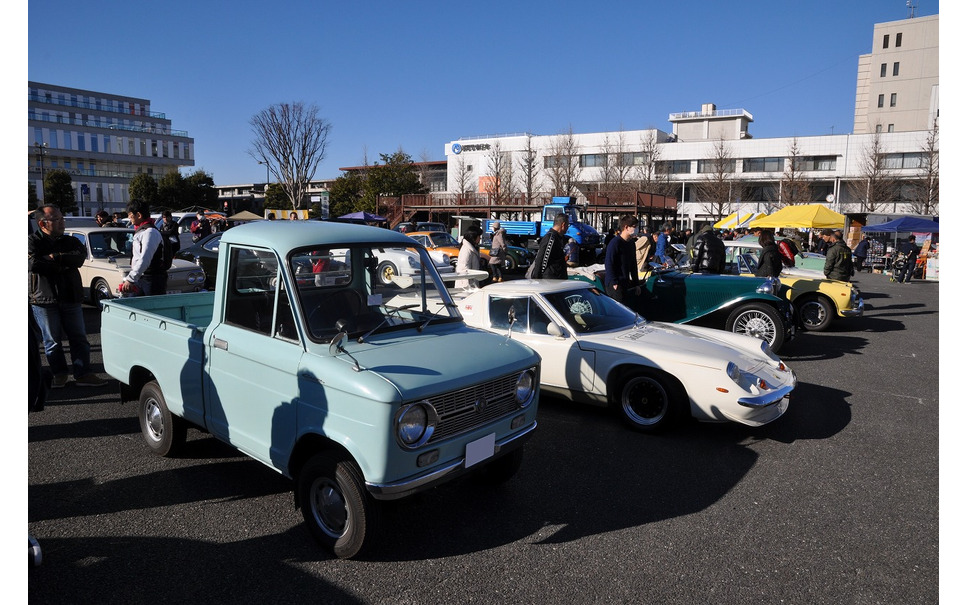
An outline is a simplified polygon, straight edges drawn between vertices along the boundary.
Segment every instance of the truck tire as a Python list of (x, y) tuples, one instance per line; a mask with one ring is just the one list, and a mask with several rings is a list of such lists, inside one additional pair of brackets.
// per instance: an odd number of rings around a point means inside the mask
[(101, 300), (108, 300), (113, 298), (113, 293), (107, 281), (102, 278), (97, 278), (93, 280), (90, 290), (90, 298), (93, 305), (98, 305)]
[(342, 559), (351, 558), (362, 552), (376, 532), (378, 521), (378, 506), (366, 491), (361, 472), (353, 461), (334, 452), (322, 452), (309, 459), (301, 469), (298, 481), (298, 500), (305, 521), (314, 539)]
[(753, 303), (739, 306), (730, 313), (726, 323), (725, 330), (750, 336), (766, 341), (774, 353), (778, 352), (785, 343), (786, 339), (786, 332), (783, 320), (779, 312), (769, 304), (761, 303)]
[(177, 454), (186, 441), (187, 431), (187, 422), (183, 419), (172, 414), (168, 408), (161, 389), (156, 381), (150, 381), (142, 388), (139, 400), (139, 422), (143, 436), (150, 450), (155, 454), (161, 456), (171, 456)]

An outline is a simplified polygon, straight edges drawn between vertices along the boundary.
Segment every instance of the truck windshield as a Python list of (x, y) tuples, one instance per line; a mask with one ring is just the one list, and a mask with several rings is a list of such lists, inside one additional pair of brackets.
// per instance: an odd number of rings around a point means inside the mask
[(290, 256), (289, 264), (295, 287), (297, 303), (308, 335), (314, 341), (327, 342), (341, 330), (354, 336), (421, 326), (436, 321), (458, 321), (462, 319), (452, 302), (428, 252), (420, 246), (409, 247), (394, 245), (324, 247), (299, 250)]

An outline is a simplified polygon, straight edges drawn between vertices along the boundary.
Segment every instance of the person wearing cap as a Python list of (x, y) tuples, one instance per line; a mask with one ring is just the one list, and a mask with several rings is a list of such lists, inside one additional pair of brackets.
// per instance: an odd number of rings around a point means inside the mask
[(829, 247), (826, 252), (826, 260), (824, 268), (824, 275), (829, 279), (844, 281), (848, 281), (853, 272), (853, 266), (851, 260), (852, 253), (850, 249), (843, 240), (842, 236), (842, 232), (825, 229), (823, 237), (829, 243)]
[(506, 239), (506, 231), (501, 226), (500, 221), (495, 221), (492, 225), (492, 231), (490, 255), (488, 263), (492, 273), (493, 281), (499, 282), (503, 281), (503, 275), (502, 270), (506, 261), (508, 250)]
[(830, 238), (833, 234), (833, 230), (828, 228), (821, 230), (819, 240), (816, 247), (815, 252), (825, 255), (832, 242)]

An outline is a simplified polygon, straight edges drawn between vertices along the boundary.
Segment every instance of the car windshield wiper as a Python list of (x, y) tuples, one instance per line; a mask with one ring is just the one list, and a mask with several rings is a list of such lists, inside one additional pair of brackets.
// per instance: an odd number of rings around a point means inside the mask
[(399, 316), (400, 311), (409, 309), (419, 307), (420, 303), (416, 303), (412, 304), (409, 304), (398, 307), (385, 307), (389, 313), (384, 316), (383, 320), (364, 335), (360, 336), (357, 340), (358, 343), (364, 343), (365, 339), (367, 338), (388, 322), (391, 314), (395, 313)]
[[(437, 314), (431, 314), (423, 324), (417, 328), (417, 332), (422, 332), (426, 327), (432, 320), (437, 318)], [(443, 308), (459, 308), (458, 305), (452, 302), (448, 302), (446, 303), (442, 303)]]

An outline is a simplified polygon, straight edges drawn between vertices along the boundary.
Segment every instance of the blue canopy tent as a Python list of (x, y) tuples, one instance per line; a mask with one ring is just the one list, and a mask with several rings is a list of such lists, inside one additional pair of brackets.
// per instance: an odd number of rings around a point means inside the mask
[(381, 216), (364, 211), (360, 211), (339, 216), (337, 220), (352, 222), (375, 223), (384, 222), (388, 220)]
[(862, 232), (888, 232), (892, 233), (907, 232), (932, 233), (939, 233), (939, 223), (931, 220), (914, 217), (903, 217), (881, 224), (864, 226), (861, 228)]
[(939, 223), (932, 220), (908, 216), (910, 217), (903, 217), (881, 224), (862, 226), (861, 231), (867, 233), (894, 233), (894, 249), (897, 250), (897, 238), (899, 233), (917, 232), (918, 233), (939, 233), (940, 230)]

